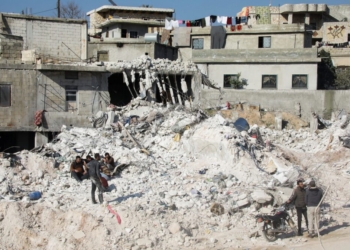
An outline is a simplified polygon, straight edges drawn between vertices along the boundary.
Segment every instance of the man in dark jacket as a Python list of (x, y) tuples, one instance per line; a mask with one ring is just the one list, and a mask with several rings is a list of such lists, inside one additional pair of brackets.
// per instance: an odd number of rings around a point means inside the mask
[(297, 186), (294, 190), (292, 194), (292, 195), (287, 202), (288, 203), (295, 201), (294, 202), (297, 213), (298, 221), (298, 235), (301, 236), (302, 236), (301, 224), (302, 220), (302, 215), (304, 216), (307, 228), (308, 230), (308, 223), (307, 210), (305, 201), (306, 191), (304, 188), (304, 184), (302, 180), (298, 180), (297, 182)]
[(97, 203), (95, 199), (95, 195), (96, 187), (98, 188), (98, 193), (99, 191), (98, 198), (100, 203), (102, 204), (103, 202), (103, 189), (101, 181), (100, 168), (103, 164), (100, 161), (100, 155), (98, 154), (96, 154), (94, 155), (95, 159), (90, 161), (87, 165), (89, 169), (89, 173), (90, 177), (92, 183), (91, 194), (92, 203), (95, 204)]
[(319, 209), (320, 208), (316, 209), (318, 205), (322, 198), (323, 194), (322, 190), (316, 187), (315, 181), (311, 181), (309, 184), (309, 188), (306, 192), (305, 200), (307, 207), (307, 211), (308, 217), (311, 223), (310, 226), (309, 237), (312, 237), (311, 238), (315, 236), (315, 227), (317, 227), (318, 229), (320, 216), (319, 213)]

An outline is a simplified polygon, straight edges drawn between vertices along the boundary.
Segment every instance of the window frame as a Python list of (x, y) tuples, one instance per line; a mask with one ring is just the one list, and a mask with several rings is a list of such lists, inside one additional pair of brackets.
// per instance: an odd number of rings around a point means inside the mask
[[(192, 49), (197, 50), (203, 50), (204, 48), (204, 38), (192, 38)], [(202, 48), (194, 48), (194, 40), (202, 40)]]
[[(262, 76), (261, 85), (261, 89), (278, 89), (278, 75), (276, 74), (265, 74), (263, 75)], [(276, 78), (276, 80), (275, 87), (264, 87), (264, 81), (263, 83), (264, 77), (272, 77), (270, 76), (275, 76)]]
[[(65, 98), (66, 102), (72, 102), (77, 101), (78, 86), (72, 86), (69, 85), (65, 86)], [(68, 96), (73, 96), (75, 97), (74, 100), (69, 100)]]
[[(11, 107), (12, 105), (12, 85), (8, 83), (0, 83), (0, 108), (2, 108)], [(2, 103), (1, 98), (1, 92), (2, 87), (7, 87), (9, 92), (7, 93), (8, 95), (8, 102), (5, 104)]]
[[(265, 49), (265, 48), (267, 49), (272, 47), (272, 36), (259, 36), (258, 39), (258, 48), (262, 48)], [(270, 45), (269, 47), (265, 47), (264, 44), (265, 44), (264, 41), (265, 38), (269, 38), (270, 40)]]
[[(292, 89), (308, 89), (308, 83), (309, 77), (308, 79), (308, 74), (292, 74)], [(293, 86), (294, 82), (293, 84), (294, 80), (294, 77), (299, 77), (297, 76), (302, 77), (306, 77), (306, 87), (295, 87)]]
[(238, 78), (238, 74), (224, 74), (223, 77), (223, 88), (226, 89), (237, 89), (232, 86), (230, 87), (225, 87), (225, 81), (226, 77), (234, 77)]
[[(130, 31), (129, 34), (129, 38), (136, 39), (138, 38), (138, 32), (136, 31)], [(135, 37), (130, 34), (135, 33), (136, 33), (136, 36)]]

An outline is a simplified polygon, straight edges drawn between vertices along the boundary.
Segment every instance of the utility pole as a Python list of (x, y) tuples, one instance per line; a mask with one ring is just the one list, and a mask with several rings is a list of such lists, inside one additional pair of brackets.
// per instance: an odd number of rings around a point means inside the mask
[(60, 18), (60, 0), (57, 0), (57, 8), (58, 18)]

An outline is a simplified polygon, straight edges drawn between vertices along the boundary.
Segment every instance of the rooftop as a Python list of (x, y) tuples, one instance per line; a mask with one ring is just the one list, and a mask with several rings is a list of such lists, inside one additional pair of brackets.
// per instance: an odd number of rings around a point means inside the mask
[(106, 12), (112, 10), (130, 11), (141, 12), (157, 12), (170, 13), (174, 13), (175, 11), (174, 9), (156, 8), (142, 7), (138, 7), (120, 6), (104, 5), (94, 10), (87, 12), (87, 15), (89, 15), (95, 12)]

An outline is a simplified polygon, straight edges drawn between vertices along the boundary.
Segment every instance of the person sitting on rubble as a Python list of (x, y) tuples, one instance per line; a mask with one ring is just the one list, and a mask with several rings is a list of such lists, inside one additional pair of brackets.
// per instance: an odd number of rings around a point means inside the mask
[(109, 153), (105, 153), (105, 155), (104, 162), (110, 171), (113, 171), (115, 167), (114, 158), (109, 155)]
[(71, 174), (71, 178), (72, 177), (78, 181), (78, 182), (82, 182), (84, 180), (89, 178), (89, 174), (86, 169), (85, 165), (80, 156), (76, 156), (76, 158), (74, 162), (73, 161), (70, 167)]
[(95, 193), (97, 187), (98, 189), (98, 198), (100, 203), (102, 204), (103, 202), (103, 194), (104, 190), (101, 180), (100, 167), (104, 164), (100, 162), (100, 155), (97, 153), (94, 155), (95, 159), (90, 161), (87, 165), (89, 170), (89, 173), (92, 185), (91, 188), (91, 199), (93, 204), (96, 204)]

